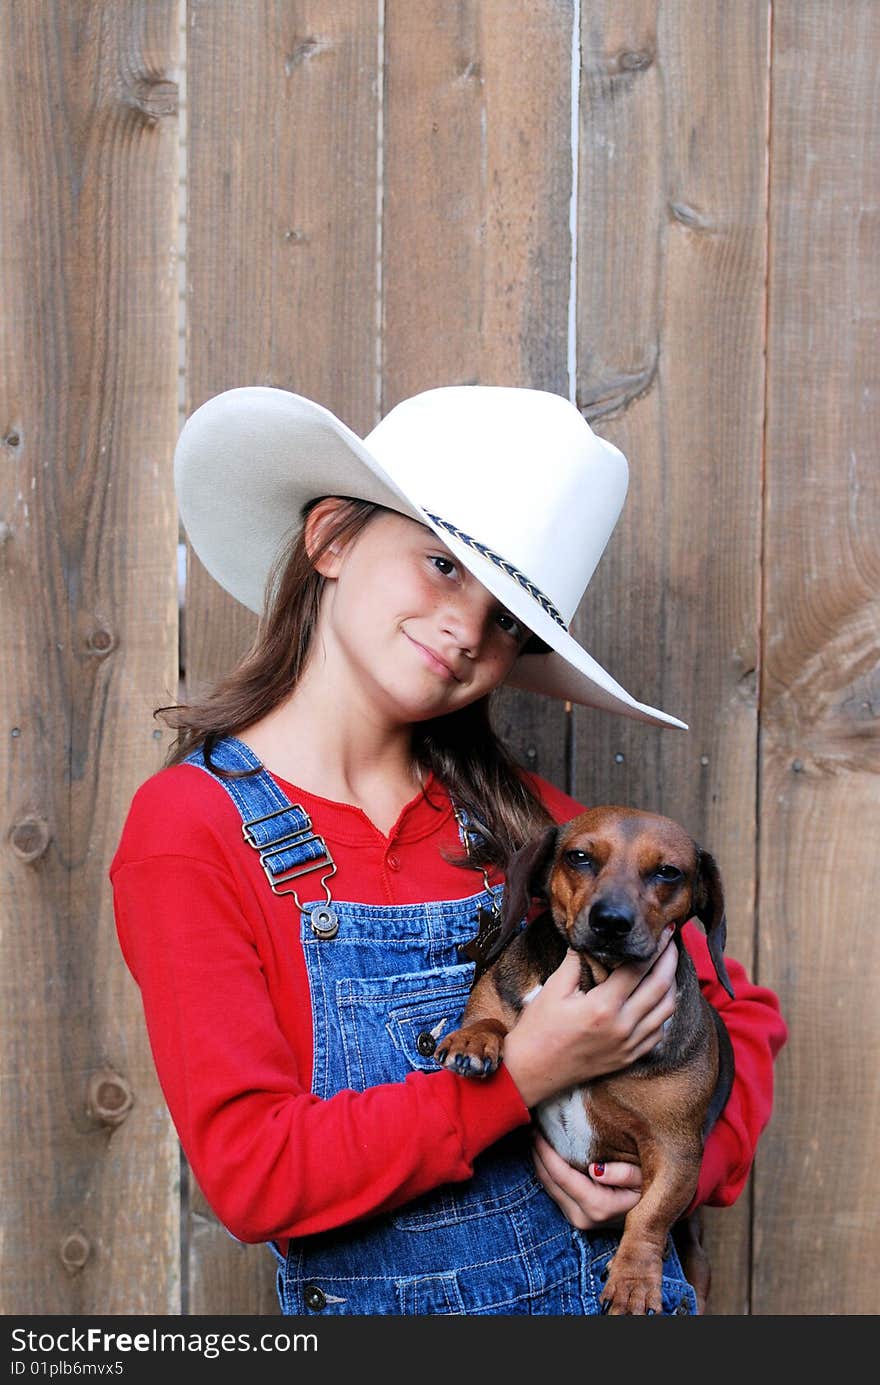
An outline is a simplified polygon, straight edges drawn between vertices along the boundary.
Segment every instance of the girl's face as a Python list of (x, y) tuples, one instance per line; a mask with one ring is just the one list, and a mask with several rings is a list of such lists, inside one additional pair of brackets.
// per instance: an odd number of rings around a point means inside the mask
[(357, 686), (395, 720), (413, 722), (456, 711), (486, 694), (504, 681), (530, 633), (452, 555), (431, 530), (397, 512), (381, 510), (347, 544), (323, 555), (316, 565), (330, 580), (324, 590), (315, 647), (324, 649), (327, 671), (358, 679)]

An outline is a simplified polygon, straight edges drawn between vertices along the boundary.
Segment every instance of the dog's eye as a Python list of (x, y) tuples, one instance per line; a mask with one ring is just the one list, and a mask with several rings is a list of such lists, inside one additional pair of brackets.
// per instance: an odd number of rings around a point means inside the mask
[(655, 876), (666, 883), (671, 883), (682, 879), (682, 872), (676, 867), (670, 864), (661, 864), (655, 871)]
[(585, 870), (591, 870), (595, 867), (591, 856), (585, 851), (578, 849), (572, 849), (565, 852), (565, 858), (568, 863), (576, 869)]

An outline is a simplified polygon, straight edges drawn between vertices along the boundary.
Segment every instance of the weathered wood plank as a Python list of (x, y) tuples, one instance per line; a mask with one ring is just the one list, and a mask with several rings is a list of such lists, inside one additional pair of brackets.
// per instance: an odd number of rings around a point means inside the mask
[[(222, 389), (244, 384), (270, 384), (298, 391), (331, 408), (355, 430), (366, 433), (376, 420), (377, 251), (378, 9), (355, 0), (264, 0), (244, 7), (233, 0), (190, 0), (187, 47), (188, 99), (188, 412)], [(277, 1313), (273, 1261), (267, 1248), (239, 1246), (219, 1227), (197, 1189), (193, 1189), (190, 1247), (190, 1311), (197, 1313)], [(253, 639), (256, 622), (209, 578), (190, 552), (187, 588), (187, 695), (229, 669)]]
[[(578, 262), (578, 402), (598, 431), (619, 445), (630, 459), (630, 490), (624, 514), (582, 607), (577, 631), (594, 656), (637, 697), (690, 722), (689, 733), (651, 728), (598, 712), (575, 712), (576, 781), (579, 798), (644, 806), (677, 817), (717, 858), (728, 886), (729, 950), (749, 964), (754, 938), (757, 608), (760, 544), (766, 194), (767, 1), (620, 5), (589, 0), (583, 5)], [(747, 1296), (748, 1196), (733, 1209), (707, 1217), (715, 1275), (712, 1312), (742, 1312)]]
[(880, 763), (878, 657), (880, 641), (880, 473), (877, 466), (877, 361), (880, 314), (880, 169), (874, 156), (880, 136), (877, 78), (880, 8), (863, 0), (782, 2), (774, 10), (771, 152), (765, 613), (763, 647), (760, 831), (760, 976), (779, 992), (790, 1023), (791, 1041), (781, 1060), (777, 1111), (755, 1181), (755, 1314), (876, 1314), (880, 1245), (875, 1159), (880, 1097), (876, 1080), (878, 937), (872, 915), (880, 889), (877, 838)]
[[(570, 109), (572, 4), (510, 0), (428, 0), (417, 7), (402, 0), (387, 0), (386, 41), (383, 250), (383, 412), (400, 399), (436, 385), (467, 383), (522, 385), (569, 393), (567, 354), (571, 248), (568, 207), (571, 193)], [(530, 696), (505, 689), (497, 699), (495, 724), (521, 762), (563, 787), (568, 787), (567, 718), (563, 703), (551, 707)]]
[(176, 425), (176, 295), (174, 257), (177, 169), (175, 0), (125, 0), (111, 7), (51, 0), (0, 8), (0, 168), (7, 193), (0, 206), (0, 271), (5, 309), (0, 326), (0, 534), (0, 643), (7, 723), (2, 749), (6, 808), (1, 915), (3, 1311), (8, 1314), (165, 1313), (179, 1303), (177, 1147), (153, 1073), (137, 993), (118, 950), (107, 871), (133, 790), (160, 765), (163, 748), (150, 715), (157, 693), (173, 691), (176, 674), (175, 514), (169, 464)]

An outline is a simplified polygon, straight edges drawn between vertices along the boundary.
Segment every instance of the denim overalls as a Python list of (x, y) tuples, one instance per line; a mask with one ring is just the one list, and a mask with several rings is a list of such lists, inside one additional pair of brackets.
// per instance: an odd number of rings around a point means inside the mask
[[(473, 1179), (443, 1186), (395, 1210), (332, 1231), (292, 1240), (285, 1258), (269, 1243), (278, 1262), (277, 1289), (283, 1314), (354, 1314), (581, 1315), (601, 1312), (598, 1300), (617, 1237), (574, 1230), (534, 1176), (528, 1128), (520, 1127), (476, 1158)], [(403, 1080), (412, 1070), (438, 1071), (433, 1054), (440, 1037), (458, 1027), (473, 975), (474, 962), (461, 960), (460, 946), (475, 937), (477, 908), (491, 907), (497, 887), (457, 900), (395, 906), (367, 905), (312, 896), (315, 864), (324, 854), (320, 831), (265, 772), (235, 781), (214, 776), (231, 795), (246, 825), (245, 838), (259, 851), (267, 877), (302, 869), (309, 886), (298, 889), (301, 911), (291, 902), (291, 925), (299, 927), (311, 991), (314, 1049), (312, 1093), (324, 1099), (343, 1089), (364, 1090), (372, 1085)], [(694, 1313), (697, 1305), (670, 1238), (664, 1267), (664, 1313)], [(261, 765), (249, 748), (232, 736), (215, 746), (211, 760), (227, 769), (244, 769)], [(205, 770), (201, 748), (187, 758)]]

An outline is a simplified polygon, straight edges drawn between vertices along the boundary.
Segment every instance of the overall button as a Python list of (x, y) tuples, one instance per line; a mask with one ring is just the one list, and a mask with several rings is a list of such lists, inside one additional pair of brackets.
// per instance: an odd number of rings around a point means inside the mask
[(428, 1031), (423, 1031), (417, 1036), (416, 1045), (419, 1054), (425, 1057), (431, 1057), (437, 1048), (437, 1042), (433, 1034)]
[(389, 869), (395, 871), (399, 871), (401, 865), (399, 857), (393, 853), (389, 853), (386, 859)]
[(304, 1300), (307, 1307), (313, 1311), (322, 1311), (326, 1306), (327, 1301), (325, 1293), (316, 1285), (311, 1284), (307, 1284), (304, 1288)]

